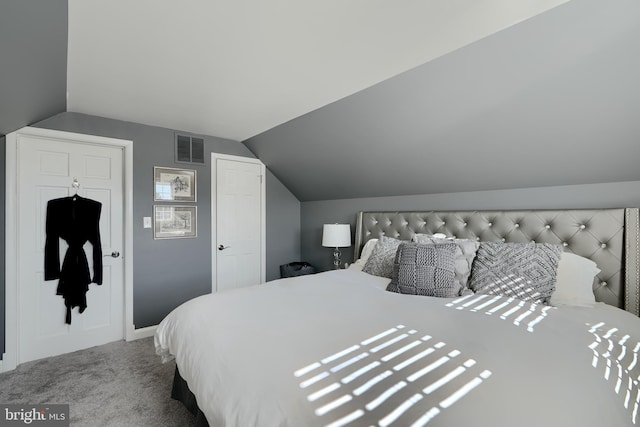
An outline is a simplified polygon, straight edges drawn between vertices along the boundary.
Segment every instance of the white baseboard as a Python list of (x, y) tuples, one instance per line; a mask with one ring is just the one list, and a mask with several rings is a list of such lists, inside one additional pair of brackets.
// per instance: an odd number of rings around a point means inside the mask
[(145, 327), (144, 328), (134, 329), (133, 333), (130, 340), (127, 341), (130, 341), (145, 338), (150, 337), (154, 335), (157, 328), (157, 324), (153, 326)]
[[(150, 337), (154, 335), (157, 328), (157, 324), (153, 326), (138, 329), (134, 329), (130, 339), (127, 339), (127, 341), (131, 341), (145, 338)], [(13, 370), (18, 366), (12, 359), (10, 354), (4, 353), (0, 362), (0, 373)]]
[(0, 360), (0, 373), (7, 372), (16, 369), (17, 366), (16, 362), (12, 357), (12, 355), (8, 354), (6, 352), (2, 354), (2, 360)]

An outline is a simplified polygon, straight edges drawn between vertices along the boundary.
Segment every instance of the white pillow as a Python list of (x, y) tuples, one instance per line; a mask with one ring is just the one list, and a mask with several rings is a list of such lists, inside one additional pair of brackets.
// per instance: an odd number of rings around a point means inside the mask
[(370, 256), (373, 251), (373, 249), (377, 243), (379, 239), (369, 239), (361, 250), (360, 258), (352, 264), (348, 267), (350, 268), (361, 270)]
[(602, 270), (597, 268), (596, 263), (586, 258), (567, 252), (563, 252), (560, 258), (557, 270), (556, 283), (556, 288), (550, 299), (551, 306), (592, 306), (596, 303), (593, 291), (593, 284), (595, 276)]

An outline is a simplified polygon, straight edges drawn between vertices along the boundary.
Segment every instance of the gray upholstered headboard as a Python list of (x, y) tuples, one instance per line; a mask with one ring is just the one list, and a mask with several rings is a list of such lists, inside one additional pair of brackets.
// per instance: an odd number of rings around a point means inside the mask
[(357, 219), (355, 242), (355, 259), (359, 258), (361, 248), (368, 240), (383, 235), (408, 241), (416, 233), (442, 233), (459, 238), (475, 239), (479, 241), (532, 242), (562, 244), (566, 250), (595, 261), (601, 271), (594, 282), (594, 292), (597, 300), (622, 308), (636, 315), (640, 315), (640, 246), (638, 208), (618, 209), (568, 210), (476, 211), (371, 212), (359, 212)]

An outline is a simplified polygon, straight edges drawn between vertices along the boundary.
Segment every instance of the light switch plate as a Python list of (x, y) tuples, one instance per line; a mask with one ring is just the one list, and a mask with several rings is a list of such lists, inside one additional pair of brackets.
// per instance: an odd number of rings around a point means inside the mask
[(151, 217), (143, 217), (143, 228), (152, 228), (152, 226)]

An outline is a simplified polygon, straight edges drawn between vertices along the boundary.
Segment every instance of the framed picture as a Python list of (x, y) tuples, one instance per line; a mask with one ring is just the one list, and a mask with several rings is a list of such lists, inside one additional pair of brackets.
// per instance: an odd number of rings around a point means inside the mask
[(181, 206), (159, 205), (154, 205), (154, 239), (162, 239), (189, 238), (197, 236), (197, 206)]
[(168, 201), (191, 202), (196, 202), (196, 171), (188, 169), (181, 169), (155, 166), (154, 169), (154, 201)]

